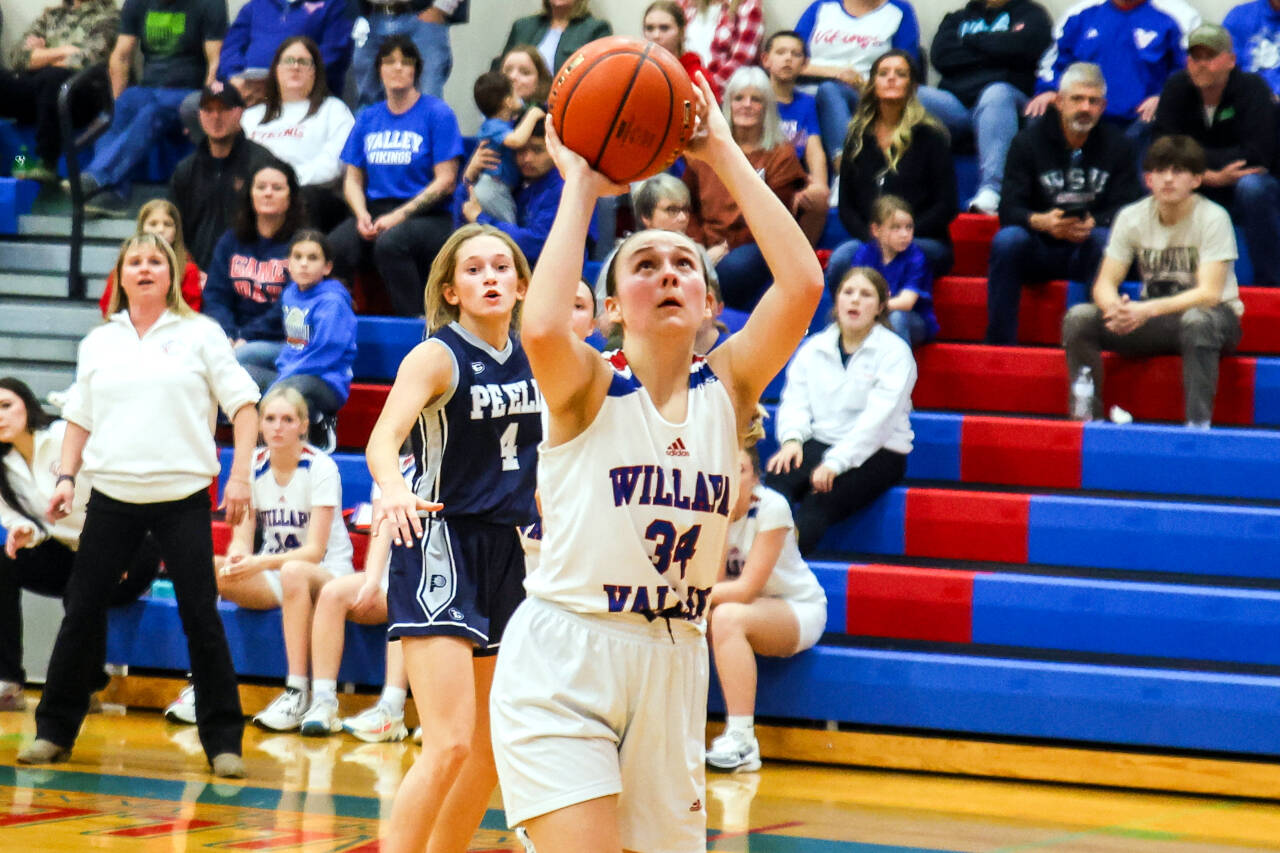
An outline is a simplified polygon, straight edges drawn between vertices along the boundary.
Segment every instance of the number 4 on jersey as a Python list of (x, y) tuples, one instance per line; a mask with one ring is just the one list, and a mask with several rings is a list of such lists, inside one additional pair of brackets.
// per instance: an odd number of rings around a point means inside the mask
[(518, 449), (517, 444), (518, 423), (512, 421), (503, 432), (499, 439), (499, 446), (503, 471), (511, 471), (519, 469)]
[(650, 523), (644, 537), (655, 542), (653, 561), (656, 570), (661, 574), (665, 574), (673, 561), (679, 563), (681, 580), (685, 577), (687, 562), (694, 556), (702, 525), (694, 525), (682, 534), (677, 535), (676, 527), (669, 521), (658, 519)]

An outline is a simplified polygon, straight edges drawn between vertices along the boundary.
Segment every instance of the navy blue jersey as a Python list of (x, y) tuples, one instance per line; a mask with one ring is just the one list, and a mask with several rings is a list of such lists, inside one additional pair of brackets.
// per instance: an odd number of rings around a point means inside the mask
[(511, 338), (504, 350), (498, 351), (454, 322), (428, 338), (447, 348), (453, 358), (453, 377), (449, 390), (423, 410), (410, 436), (415, 463), (413, 489), (420, 498), (444, 503), (443, 517), (473, 517), (497, 524), (525, 525), (537, 517), (535, 502), (537, 447), (542, 437), (540, 414), (543, 403), (525, 354), (517, 340)]

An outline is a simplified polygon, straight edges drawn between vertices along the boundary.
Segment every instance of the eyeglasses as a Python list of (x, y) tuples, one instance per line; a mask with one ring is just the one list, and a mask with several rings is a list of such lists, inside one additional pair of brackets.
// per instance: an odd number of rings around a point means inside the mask
[(671, 205), (662, 205), (656, 208), (656, 212), (671, 216), (687, 215), (691, 212), (689, 206)]
[(280, 64), (286, 67), (293, 67), (310, 68), (314, 66), (313, 60), (308, 57), (297, 57), (289, 56), (281, 58)]

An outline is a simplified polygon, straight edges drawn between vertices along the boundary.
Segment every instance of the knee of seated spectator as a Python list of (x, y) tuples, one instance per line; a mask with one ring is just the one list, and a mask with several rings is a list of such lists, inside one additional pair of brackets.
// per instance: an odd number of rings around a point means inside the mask
[(1184, 344), (1199, 346), (1212, 345), (1216, 340), (1215, 327), (1211, 313), (1197, 306), (1186, 310), (1179, 317), (1180, 332)]
[(709, 627), (714, 641), (745, 635), (746, 630), (746, 619), (748, 612), (747, 605), (737, 602), (725, 602), (712, 608), (709, 618)]
[(282, 565), (280, 571), (280, 577), (283, 596), (288, 597), (309, 592), (314, 564), (301, 560), (289, 560)]
[(1008, 106), (1013, 107), (1021, 94), (1020, 90), (1006, 82), (994, 82), (983, 88), (975, 105), (975, 109)]
[(1253, 206), (1264, 203), (1272, 196), (1277, 186), (1276, 180), (1270, 174), (1260, 174), (1256, 175), (1247, 175), (1239, 179), (1234, 189), (1234, 200), (1239, 205)]
[(1095, 336), (1102, 325), (1102, 313), (1100, 308), (1092, 303), (1083, 303), (1074, 306), (1066, 312), (1062, 325), (1063, 342), (1065, 347), (1070, 347), (1073, 342), (1087, 336)]
[(1019, 225), (1011, 225), (1000, 228), (992, 240), (990, 250), (992, 257), (1014, 255), (1023, 253), (1033, 245), (1033, 237), (1028, 229)]

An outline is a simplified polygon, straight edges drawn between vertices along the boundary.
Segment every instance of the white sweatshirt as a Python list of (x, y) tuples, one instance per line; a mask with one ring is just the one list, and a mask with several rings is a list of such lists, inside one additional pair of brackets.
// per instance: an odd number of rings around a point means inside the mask
[(77, 477), (73, 505), (69, 514), (53, 524), (44, 519), (44, 513), (52, 496), (59, 471), (63, 438), (66, 427), (65, 421), (59, 420), (33, 433), (33, 454), (30, 468), (17, 449), (11, 448), (1, 461), (6, 469), (9, 481), (17, 497), (25, 503), (26, 509), (40, 517), (45, 528), (44, 532), (28, 518), (0, 499), (0, 524), (11, 533), (23, 528), (30, 529), (34, 535), (27, 547), (35, 547), (51, 537), (73, 550), (77, 548), (85, 517), (85, 507), (90, 489), (88, 477)]
[(778, 441), (815, 439), (830, 446), (822, 461), (838, 475), (861, 464), (882, 448), (903, 454), (911, 452), (914, 435), (910, 425), (911, 395), (918, 374), (910, 346), (888, 329), (877, 323), (859, 348), (850, 357), (846, 366), (841, 363), (838, 325), (834, 323), (803, 342), (789, 366), (776, 419)]
[(93, 488), (116, 500), (132, 503), (152, 503), (182, 499), (208, 487), (220, 470), (213, 434), (219, 404), (230, 418), (242, 406), (256, 403), (260, 395), (256, 384), (235, 357), (228, 339), (216, 322), (202, 315), (182, 317), (167, 310), (140, 339), (126, 311), (120, 311), (87, 335), (79, 347), (76, 379), (62, 416), (90, 432), (84, 451), (82, 471), (92, 479)]
[(330, 95), (315, 113), (308, 118), (309, 100), (283, 104), (281, 114), (269, 124), (262, 123), (266, 110), (266, 104), (260, 104), (243, 111), (241, 126), (247, 138), (262, 145), (294, 169), (301, 186), (334, 184), (343, 173), (340, 155), (355, 120), (346, 104)]

